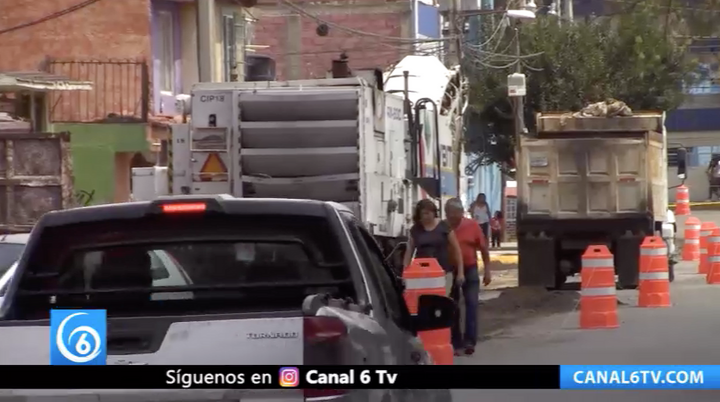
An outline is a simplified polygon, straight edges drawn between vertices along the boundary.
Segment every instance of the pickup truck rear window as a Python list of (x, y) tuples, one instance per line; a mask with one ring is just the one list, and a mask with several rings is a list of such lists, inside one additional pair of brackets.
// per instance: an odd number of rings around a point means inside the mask
[(29, 260), (18, 291), (19, 304), (25, 303), (38, 313), (52, 307), (107, 308), (109, 313), (154, 309), (162, 311), (177, 309), (184, 311), (209, 308), (226, 309), (263, 309), (273, 307), (299, 308), (304, 296), (321, 292), (341, 297), (354, 297), (349, 269), (327, 221), (321, 218), (262, 216), (221, 216), (191, 217), (171, 216), (125, 221), (99, 222), (49, 228), (43, 232), (39, 246), (28, 252)]

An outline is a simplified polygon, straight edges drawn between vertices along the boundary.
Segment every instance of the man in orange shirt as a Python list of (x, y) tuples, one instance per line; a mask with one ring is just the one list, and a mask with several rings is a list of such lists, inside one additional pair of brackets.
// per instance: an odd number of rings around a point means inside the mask
[(461, 289), (465, 303), (465, 335), (461, 334), (460, 323), (460, 315), (457, 314), (452, 327), (452, 341), (456, 356), (460, 356), (463, 352), (467, 355), (473, 355), (477, 340), (477, 315), (480, 284), (477, 261), (477, 251), (481, 253), (484, 266), (484, 273), (483, 284), (487, 286), (491, 282), (490, 261), (487, 242), (478, 224), (473, 220), (464, 217), (464, 209), (461, 201), (457, 197), (446, 202), (445, 209), (447, 221), (454, 232), (461, 249), (465, 280), (460, 286), (454, 286), (450, 296), (459, 303)]

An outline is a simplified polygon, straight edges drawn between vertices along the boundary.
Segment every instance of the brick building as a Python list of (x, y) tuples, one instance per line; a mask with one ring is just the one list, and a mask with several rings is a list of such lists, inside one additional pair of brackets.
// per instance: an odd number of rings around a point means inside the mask
[[(365, 0), (336, 2), (295, 0), (289, 4), (272, 0), (262, 0), (251, 11), (256, 20), (253, 31), (253, 43), (257, 53), (268, 55), (276, 61), (278, 79), (324, 78), (332, 63), (344, 51), (349, 57), (350, 66), (357, 69), (372, 68), (385, 68), (399, 61), (406, 55), (414, 53), (418, 48), (416, 44), (391, 38), (440, 38), (440, 17), (432, 1), (406, 0)], [(439, 44), (423, 45), (427, 51), (439, 50)]]
[[(241, 1), (229, 0), (56, 0), (52, 1), (2, 0), (0, 20), (0, 72), (23, 71), (42, 71), (93, 83), (94, 90), (70, 93), (51, 93), (44, 113), (49, 115), (50, 130), (70, 131), (76, 189), (95, 194), (97, 202), (126, 201), (130, 192), (130, 169), (138, 159), (151, 161), (166, 130), (154, 130), (153, 116), (174, 114), (174, 95), (189, 92), (192, 84), (199, 81), (201, 66), (206, 70), (203, 75), (216, 82), (242, 77), (245, 37), (245, 16)], [(198, 24), (196, 14), (206, 15), (205, 24)], [(0, 99), (7, 103), (21, 104), (17, 99)]]

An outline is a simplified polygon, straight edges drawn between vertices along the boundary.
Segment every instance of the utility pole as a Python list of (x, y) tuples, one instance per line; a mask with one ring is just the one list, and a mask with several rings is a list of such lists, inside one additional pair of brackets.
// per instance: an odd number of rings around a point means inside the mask
[(450, 8), (448, 14), (448, 30), (450, 35), (449, 50), (447, 57), (446, 64), (452, 67), (461, 63), (461, 53), (462, 45), (461, 38), (462, 26), (463, 20), (461, 16), (461, 0), (450, 0)]
[[(525, 127), (524, 120), (524, 96), (514, 96), (513, 99), (515, 115), (515, 134), (516, 146), (519, 146), (519, 141), (520, 137), (524, 132)], [(522, 74), (521, 54), (519, 31), (517, 27), (514, 29), (515, 37), (516, 62), (515, 71), (518, 74)]]
[[(456, 181), (454, 184), (457, 190), (457, 196), (460, 196), (461, 179), (460, 164), (462, 153), (461, 149), (462, 143), (464, 122), (462, 114), (463, 100), (462, 86), (464, 81), (462, 72), (462, 49), (463, 45), (462, 40), (465, 19), (462, 10), (461, 0), (450, 0), (450, 6), (448, 12), (448, 30), (450, 35), (449, 46), (449, 50), (446, 60), (446, 65), (451, 68), (458, 66), (460, 67), (457, 72), (458, 76), (458, 81), (461, 88), (458, 88), (458, 101), (452, 114), (453, 141), (452, 145), (453, 149), (453, 161), (452, 168), (456, 173)], [(438, 162), (439, 175), (442, 168), (439, 160)]]
[(562, 4), (564, 5), (564, 9), (561, 15), (569, 22), (573, 22), (574, 18), (573, 5), (573, 0), (560, 0), (565, 2)]
[(212, 51), (215, 47), (213, 32), (215, 28), (213, 22), (216, 10), (215, 5), (215, 0), (199, 0), (197, 3), (196, 15), (197, 33), (197, 44), (198, 74), (199, 82), (213, 82), (213, 78), (215, 65)]

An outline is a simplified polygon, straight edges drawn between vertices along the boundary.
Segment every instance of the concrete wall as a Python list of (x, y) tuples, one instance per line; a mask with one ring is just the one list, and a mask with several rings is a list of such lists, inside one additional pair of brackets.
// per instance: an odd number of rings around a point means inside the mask
[(321, 37), (316, 34), (317, 22), (311, 19), (294, 15), (289, 9), (280, 7), (273, 1), (263, 1), (251, 11), (260, 20), (255, 24), (253, 45), (267, 45), (267, 49), (258, 49), (256, 53), (270, 56), (275, 59), (279, 79), (325, 78), (333, 59), (337, 59), (341, 52), (345, 51), (349, 57), (349, 65), (355, 69), (380, 67), (384, 68), (401, 60), (403, 56), (412, 53), (412, 45), (404, 46), (395, 43), (383, 42), (377, 35), (385, 37), (413, 37), (413, 21), (412, 2), (407, 0), (394, 2), (382, 0), (366, 0), (350, 3), (342, 2), (318, 2), (300, 1), (294, 3), (301, 5), (307, 12), (324, 20), (346, 28), (373, 34), (369, 35), (348, 32), (331, 26), (327, 36)]
[(73, 154), (74, 183), (76, 195), (84, 203), (92, 205), (114, 202), (128, 201), (130, 193), (130, 161), (135, 153), (148, 150), (145, 124), (54, 124), (54, 131), (69, 131), (71, 135), (71, 150)]

